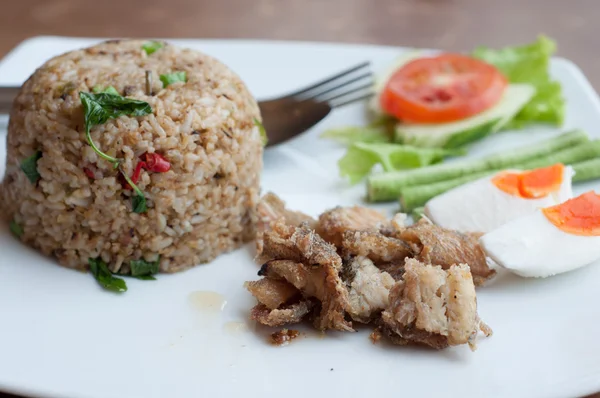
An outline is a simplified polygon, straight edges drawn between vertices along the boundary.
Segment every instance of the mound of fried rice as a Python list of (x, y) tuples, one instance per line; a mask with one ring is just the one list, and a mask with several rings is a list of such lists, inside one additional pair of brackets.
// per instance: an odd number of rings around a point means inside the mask
[[(263, 147), (255, 119), (261, 119), (257, 103), (239, 77), (219, 61), (199, 52), (167, 44), (149, 55), (143, 48), (145, 41), (126, 40), (107, 42), (53, 58), (40, 67), (24, 84), (14, 103), (8, 128), (6, 173), (0, 191), (0, 207), (5, 218), (22, 228), (21, 240), (45, 254), (54, 256), (62, 266), (87, 270), (89, 258), (102, 258), (113, 272), (128, 273), (131, 260), (160, 261), (161, 272), (176, 272), (211, 260), (220, 254), (231, 250), (254, 237)], [(138, 184), (147, 200), (147, 211), (139, 214), (132, 211), (132, 191), (125, 188), (112, 164), (100, 158), (85, 140), (84, 114), (79, 92), (91, 92), (93, 87), (114, 87), (121, 96), (148, 102), (153, 113), (142, 117), (122, 116), (93, 127), (91, 135), (98, 148), (109, 155), (123, 159), (121, 166), (131, 177), (141, 154), (158, 153), (172, 165), (168, 172), (154, 174), (143, 169)], [(38, 151), (42, 152), (36, 166), (41, 177), (33, 184), (20, 167), (22, 161)], [(185, 71), (188, 82), (179, 82), (163, 87), (159, 75)], [(146, 81), (147, 70), (151, 79), (149, 88)]]

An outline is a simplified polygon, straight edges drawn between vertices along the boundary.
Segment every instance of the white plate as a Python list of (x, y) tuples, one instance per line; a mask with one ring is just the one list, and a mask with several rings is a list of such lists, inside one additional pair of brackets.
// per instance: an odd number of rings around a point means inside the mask
[[(129, 291), (121, 297), (101, 290), (91, 276), (61, 268), (52, 261), (17, 243), (3, 226), (0, 235), (0, 388), (47, 397), (86, 398), (121, 398), (242, 396), (249, 397), (366, 396), (371, 395), (493, 397), (559, 397), (580, 395), (600, 390), (600, 306), (596, 305), (600, 283), (600, 266), (596, 265), (544, 280), (526, 280), (504, 274), (478, 294), (480, 316), (494, 329), (494, 336), (480, 341), (478, 352), (473, 353), (465, 346), (439, 351), (371, 344), (366, 327), (354, 334), (330, 333), (324, 338), (306, 328), (306, 336), (281, 349), (266, 344), (267, 329), (247, 323), (248, 330), (236, 331), (236, 322), (244, 322), (254, 301), (242, 286), (244, 281), (257, 278), (251, 246), (181, 274), (160, 276), (157, 282), (128, 281)], [(174, 40), (174, 42), (213, 54), (238, 72), (258, 97), (270, 96), (296, 88), (366, 59), (381, 68), (406, 49), (366, 46), (248, 41)], [(337, 178), (336, 160), (344, 153), (340, 147), (317, 138), (326, 127), (364, 122), (361, 104), (338, 110), (309, 132), (286, 145), (266, 151), (263, 188), (281, 194), (291, 206), (314, 214), (333, 205), (360, 203), (364, 187), (349, 188)], [(569, 103), (565, 129), (579, 127), (598, 137), (600, 106), (597, 96), (578, 68), (567, 60), (554, 59), (551, 72), (562, 84)], [(98, 40), (45, 37), (26, 41), (0, 63), (0, 84), (20, 83), (49, 56), (89, 44)], [(543, 128), (494, 136), (475, 146), (473, 155), (519, 146), (559, 132)], [(196, 291), (216, 291), (228, 300), (223, 311), (206, 311), (189, 299)], [(5, 140), (0, 145), (0, 175), (4, 173)], [(593, 185), (579, 186), (577, 190), (592, 189)], [(395, 204), (382, 207), (391, 212)]]

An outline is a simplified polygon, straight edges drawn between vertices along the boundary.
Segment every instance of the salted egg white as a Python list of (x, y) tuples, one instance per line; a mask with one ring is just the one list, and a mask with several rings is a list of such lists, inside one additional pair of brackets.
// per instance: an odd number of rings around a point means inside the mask
[(466, 232), (489, 232), (510, 221), (525, 215), (530, 214), (541, 208), (559, 204), (572, 197), (572, 181), (573, 171), (571, 167), (560, 164), (556, 164), (552, 166), (529, 171), (513, 170), (508, 170), (488, 176), (455, 188), (428, 201), (424, 210), (426, 216), (436, 224), (445, 228)]
[(600, 195), (593, 192), (589, 192), (558, 205), (537, 210), (532, 213), (509, 222), (481, 237), (480, 243), (487, 256), (501, 266), (520, 276), (529, 277), (545, 277), (573, 270), (600, 259)]

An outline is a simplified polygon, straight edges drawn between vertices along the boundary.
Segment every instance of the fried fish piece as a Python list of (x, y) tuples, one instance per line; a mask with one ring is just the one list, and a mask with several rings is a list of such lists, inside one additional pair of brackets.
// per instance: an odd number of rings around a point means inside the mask
[(285, 202), (273, 193), (269, 192), (260, 199), (257, 208), (258, 217), (256, 242), (257, 252), (260, 255), (263, 249), (263, 236), (265, 232), (271, 230), (273, 222), (281, 222), (288, 225), (296, 227), (305, 222), (312, 228), (316, 227), (317, 222), (314, 218), (301, 212), (287, 209)]
[(309, 300), (305, 300), (276, 309), (270, 309), (263, 304), (258, 304), (250, 310), (250, 319), (258, 322), (264, 325), (274, 327), (297, 323), (301, 322), (311, 311), (314, 307), (315, 303)]
[(276, 309), (293, 298), (300, 295), (300, 292), (292, 285), (284, 280), (280, 280), (271, 278), (264, 278), (259, 280), (246, 282), (245, 286), (250, 293), (257, 299), (259, 303), (263, 304), (270, 309)]
[(481, 285), (494, 276), (497, 272), (488, 266), (485, 253), (480, 246), (475, 234), (466, 234), (436, 226), (426, 219), (421, 219), (420, 221), (404, 229), (398, 234), (398, 238), (411, 245), (416, 254), (415, 258), (424, 263), (438, 265), (447, 270), (454, 264), (468, 264), (476, 285)]
[(346, 283), (348, 287), (349, 295), (349, 305), (348, 312), (353, 320), (363, 323), (369, 323), (371, 320), (380, 315), (381, 311), (387, 307), (389, 303), (388, 297), (390, 290), (395, 283), (394, 278), (387, 273), (382, 271), (375, 266), (372, 261), (365, 257), (355, 257), (349, 262), (347, 271), (345, 274), (349, 275)]
[(334, 246), (326, 242), (313, 230), (307, 224), (303, 224), (299, 227), (293, 227), (280, 222), (273, 224), (273, 229), (264, 234), (264, 243), (263, 252), (260, 258), (262, 264), (274, 259), (289, 260), (297, 262), (302, 262), (308, 265), (315, 265), (330, 266), (339, 271), (342, 265), (342, 260)]
[(408, 257), (414, 254), (410, 246), (402, 240), (386, 236), (377, 231), (344, 231), (341, 247), (346, 255), (361, 256), (369, 258), (376, 264), (387, 263), (402, 263)]
[(316, 298), (320, 303), (321, 307), (320, 314), (316, 318), (314, 324), (316, 328), (320, 330), (333, 329), (343, 331), (353, 331), (351, 324), (345, 320), (345, 313), (349, 307), (348, 292), (334, 267), (330, 265), (319, 265), (311, 266), (303, 263), (287, 260), (274, 260), (269, 262), (261, 269), (261, 273), (272, 276), (276, 275), (283, 278), (301, 292), (304, 298)]
[(377, 231), (381, 228), (386, 226), (390, 223), (383, 214), (376, 210), (360, 206), (342, 207), (338, 206), (320, 215), (316, 229), (320, 236), (326, 241), (333, 244), (339, 248), (342, 244), (343, 236), (346, 231)]
[(477, 305), (475, 288), (470, 270), (466, 264), (454, 265), (445, 271), (442, 267), (425, 264), (414, 259), (407, 259), (405, 265), (405, 273), (402, 281), (397, 282), (390, 291), (389, 304), (382, 314), (382, 332), (396, 344), (422, 344), (438, 349), (453, 345), (469, 344), (470, 348), (475, 350), (475, 338), (479, 330), (492, 331), (482, 324), (477, 314)]

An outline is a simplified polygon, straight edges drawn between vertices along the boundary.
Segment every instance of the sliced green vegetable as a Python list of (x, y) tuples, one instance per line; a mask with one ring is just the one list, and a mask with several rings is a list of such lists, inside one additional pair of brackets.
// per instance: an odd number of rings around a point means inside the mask
[(113, 275), (108, 268), (107, 264), (99, 258), (89, 258), (88, 263), (91, 272), (98, 282), (104, 289), (119, 293), (127, 291), (126, 283), (123, 279), (115, 277)]
[(420, 124), (398, 123), (396, 129), (395, 138), (397, 142), (422, 147), (434, 147), (457, 148), (479, 140), (500, 130), (515, 117), (525, 104), (529, 102), (535, 93), (534, 87), (526, 84), (512, 84), (507, 87), (501, 100), (491, 108), (472, 117), (454, 122), (433, 124)]
[(412, 210), (411, 215), (413, 219), (414, 222), (418, 222), (424, 215), (425, 214), (424, 207), (417, 207)]
[(40, 177), (41, 177), (37, 168), (37, 164), (38, 160), (42, 157), (42, 152), (37, 150), (34, 154), (26, 158), (21, 162), (20, 167), (32, 184), (36, 184)]
[(102, 124), (112, 118), (117, 118), (125, 115), (137, 117), (138, 116), (144, 116), (152, 113), (152, 109), (147, 102), (131, 99), (116, 95), (104, 92), (95, 94), (93, 93), (80, 92), (80, 97), (84, 110), (84, 118), (86, 137), (89, 144), (100, 157), (112, 163), (118, 164), (119, 160), (104, 153), (95, 145), (91, 137), (90, 131), (92, 127)]
[(595, 158), (584, 161), (571, 164), (575, 173), (573, 177), (573, 182), (578, 182), (591, 180), (600, 178), (600, 157)]
[(166, 87), (172, 84), (180, 82), (187, 82), (187, 75), (185, 71), (177, 71), (179, 72), (175, 72), (167, 74), (163, 74), (159, 76), (159, 78), (163, 84), (163, 87)]
[(544, 156), (539, 158), (529, 160), (529, 161), (517, 164), (516, 167), (523, 169), (531, 169), (548, 166), (557, 163), (561, 163), (568, 165), (600, 157), (600, 140), (592, 140), (592, 141), (579, 144)]
[(441, 181), (429, 184), (423, 185), (410, 186), (403, 189), (400, 196), (400, 203), (404, 212), (409, 212), (418, 207), (424, 206), (428, 200), (454, 188), (480, 178), (490, 175), (494, 171), (485, 171), (463, 176), (446, 181)]
[[(527, 162), (510, 166), (512, 168), (523, 170), (529, 170), (537, 168), (549, 166), (553, 164), (560, 163), (572, 166), (576, 174), (573, 179), (574, 182), (600, 178), (600, 168), (593, 169), (600, 164), (600, 140), (593, 141), (584, 143)], [(416, 207), (425, 205), (427, 201), (438, 195), (464, 184), (486, 176), (491, 175), (503, 170), (502, 168), (492, 170), (488, 170), (481, 172), (465, 175), (454, 179), (421, 185), (409, 186), (401, 189), (400, 196), (400, 201), (404, 211), (409, 211)]]
[(15, 221), (13, 219), (10, 223), (10, 230), (16, 237), (21, 238), (24, 232), (23, 227)]
[(148, 54), (146, 55), (150, 55), (157, 51), (165, 46), (163, 42), (157, 41), (148, 41), (142, 45), (142, 49)]
[(474, 56), (496, 66), (507, 78), (510, 83), (524, 83), (533, 85), (536, 90), (536, 94), (521, 110), (514, 119), (512, 125), (518, 127), (525, 123), (534, 122), (540, 122), (561, 125), (564, 119), (565, 107), (565, 102), (560, 85), (551, 79), (549, 72), (550, 57), (556, 50), (555, 42), (544, 36), (540, 36), (537, 41), (526, 45), (499, 49), (493, 49), (482, 47), (478, 48), (473, 52)]
[(256, 118), (254, 118), (254, 123), (258, 128), (263, 142), (263, 146), (266, 146), (268, 142), (268, 138), (266, 130), (264, 126), (261, 122), (261, 121)]
[(105, 88), (99, 85), (97, 85), (92, 88), (92, 92), (97, 94), (98, 93), (105, 93), (115, 95), (119, 95), (118, 91), (112, 86)]
[(159, 271), (160, 260), (155, 260), (157, 261), (149, 262), (141, 259), (139, 260), (134, 260), (130, 261), (129, 265), (131, 270), (131, 275), (135, 277), (141, 277), (150, 276), (158, 273)]
[(370, 175), (367, 181), (368, 199), (372, 201), (392, 201), (397, 199), (404, 188), (417, 185), (424, 185), (441, 181), (445, 181), (454, 179), (488, 170), (499, 170), (528, 162), (551, 155), (552, 153), (584, 143), (588, 142), (588, 137), (586, 133), (580, 130), (574, 130), (528, 146), (499, 153), (484, 158), (464, 160), (451, 163), (429, 166), (418, 169), (396, 172), (381, 173)]
[(365, 177), (372, 169), (377, 164), (381, 164), (384, 170), (388, 172), (411, 168), (421, 167), (440, 162), (446, 157), (466, 154), (464, 150), (447, 150), (436, 148), (419, 148), (407, 145), (403, 145), (386, 143), (374, 143), (356, 142), (349, 147), (344, 157), (339, 160), (338, 164), (341, 177), (348, 177), (352, 184), (356, 183)]

